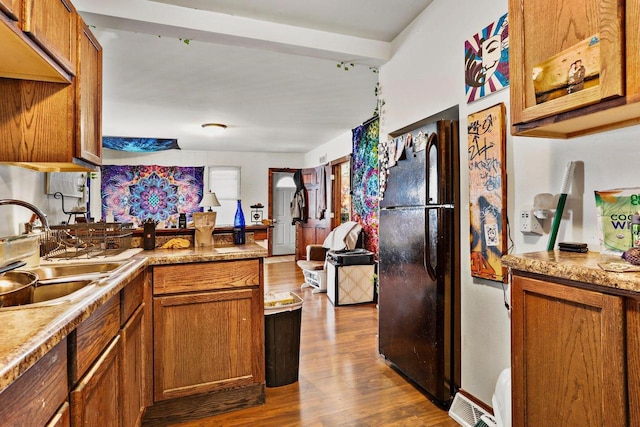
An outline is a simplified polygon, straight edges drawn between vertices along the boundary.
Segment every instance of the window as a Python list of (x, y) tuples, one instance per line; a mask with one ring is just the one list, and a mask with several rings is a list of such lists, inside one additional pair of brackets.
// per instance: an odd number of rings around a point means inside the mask
[(241, 199), (241, 168), (237, 166), (209, 166), (208, 171), (208, 181), (209, 191), (214, 192), (222, 206), (213, 209), (217, 212), (216, 224), (221, 225), (232, 225), (236, 210), (237, 200)]

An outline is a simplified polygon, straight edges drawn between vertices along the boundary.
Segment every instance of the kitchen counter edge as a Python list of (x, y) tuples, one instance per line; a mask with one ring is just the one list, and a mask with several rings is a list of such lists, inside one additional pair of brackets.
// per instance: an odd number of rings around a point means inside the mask
[(536, 274), (553, 278), (564, 279), (607, 288), (640, 298), (640, 272), (615, 272), (607, 271), (600, 267), (600, 264), (613, 263), (627, 263), (618, 256), (601, 254), (597, 252), (577, 253), (556, 250), (554, 251), (525, 253), (521, 254), (509, 254), (502, 257), (503, 265), (513, 270)]

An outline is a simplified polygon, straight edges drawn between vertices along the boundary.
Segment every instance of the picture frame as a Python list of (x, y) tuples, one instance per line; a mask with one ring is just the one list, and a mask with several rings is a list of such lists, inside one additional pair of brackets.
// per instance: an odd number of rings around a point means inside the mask
[(507, 277), (506, 268), (502, 266), (501, 257), (507, 253), (507, 213), (506, 209), (507, 193), (506, 168), (506, 133), (505, 106), (503, 102), (486, 109), (468, 115), (467, 125), (468, 129), (469, 206), (470, 210), (470, 244), (471, 276), (505, 283)]

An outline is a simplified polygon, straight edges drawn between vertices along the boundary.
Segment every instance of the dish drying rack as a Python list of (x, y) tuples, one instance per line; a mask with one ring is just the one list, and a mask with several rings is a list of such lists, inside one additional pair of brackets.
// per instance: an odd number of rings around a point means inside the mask
[(82, 223), (58, 225), (51, 226), (49, 230), (40, 235), (40, 254), (44, 259), (57, 258), (69, 259), (74, 258), (92, 258), (102, 256), (113, 256), (123, 252), (131, 247), (133, 223), (103, 222), (95, 223)]

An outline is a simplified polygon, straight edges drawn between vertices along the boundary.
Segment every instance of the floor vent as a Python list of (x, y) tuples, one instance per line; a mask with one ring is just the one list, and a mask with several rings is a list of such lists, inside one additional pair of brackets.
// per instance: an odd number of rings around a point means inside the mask
[(493, 417), (488, 414), (479, 406), (471, 401), (463, 395), (458, 392), (455, 396), (449, 411), (449, 416), (461, 425), (465, 427), (496, 427), (497, 425)]

